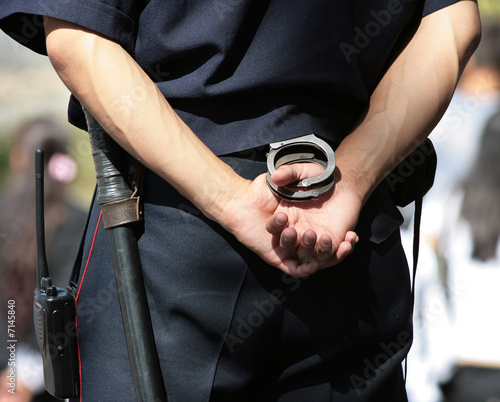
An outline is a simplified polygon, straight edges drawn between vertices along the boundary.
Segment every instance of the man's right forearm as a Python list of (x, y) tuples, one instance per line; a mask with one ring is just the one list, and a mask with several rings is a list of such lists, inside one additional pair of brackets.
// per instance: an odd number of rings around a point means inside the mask
[(83, 105), (88, 109), (104, 128), (121, 146), (142, 163), (166, 180), (184, 195), (196, 204), (204, 213), (213, 218), (217, 218), (235, 190), (244, 180), (212, 153), (183, 122), (174, 111), (152, 81), (127, 53), (118, 44), (73, 24), (45, 17), (47, 51), (52, 64), (64, 83)]
[(199, 208), (204, 215), (220, 224), (270, 264), (287, 272), (300, 263), (295, 261), (295, 250), (282, 250), (273, 243), (273, 235), (266, 231), (266, 223), (276, 210), (278, 202), (267, 187), (264, 174), (253, 181), (243, 179), (208, 149), (177, 115), (149, 77), (118, 44), (73, 24), (45, 17), (47, 51), (53, 65), (63, 82), (116, 142), (144, 165), (168, 182)]

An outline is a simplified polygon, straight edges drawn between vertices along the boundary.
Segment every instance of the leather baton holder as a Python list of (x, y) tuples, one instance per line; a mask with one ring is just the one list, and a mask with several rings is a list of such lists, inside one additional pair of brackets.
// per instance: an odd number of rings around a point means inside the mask
[(139, 222), (141, 220), (140, 197), (133, 197), (126, 199), (101, 205), (101, 209), (103, 213), (103, 220), (105, 229), (111, 228), (131, 223)]

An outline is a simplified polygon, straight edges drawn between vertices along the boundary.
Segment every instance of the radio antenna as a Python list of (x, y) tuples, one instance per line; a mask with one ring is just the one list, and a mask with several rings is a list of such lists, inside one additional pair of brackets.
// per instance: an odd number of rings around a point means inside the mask
[(41, 148), (37, 148), (35, 152), (35, 173), (36, 195), (36, 230), (37, 252), (37, 274), (38, 286), (45, 288), (48, 284), (42, 279), (49, 277), (48, 265), (46, 256), (45, 239), (44, 207), (44, 150)]

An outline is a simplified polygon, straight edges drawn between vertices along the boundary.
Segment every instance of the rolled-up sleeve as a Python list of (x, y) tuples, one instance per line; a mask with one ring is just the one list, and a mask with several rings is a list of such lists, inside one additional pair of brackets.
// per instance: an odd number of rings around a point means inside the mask
[(48, 1), (38, 0), (0, 0), (0, 28), (11, 37), (23, 45), (40, 54), (46, 54), (44, 29), (43, 24), (43, 16), (48, 16), (74, 23), (106, 37), (120, 44), (124, 49), (133, 55), (137, 33), (137, 24), (141, 10), (140, 2), (132, 0), (52, 0)]

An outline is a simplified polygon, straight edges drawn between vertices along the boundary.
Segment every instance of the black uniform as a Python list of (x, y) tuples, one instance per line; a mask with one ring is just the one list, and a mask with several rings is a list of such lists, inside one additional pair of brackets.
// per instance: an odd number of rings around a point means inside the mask
[[(304, 279), (294, 279), (265, 264), (214, 222), (209, 221), (188, 201), (155, 174), (147, 172), (144, 202), (144, 232), (138, 241), (162, 371), (170, 402), (233, 401), (406, 401), (401, 365), (412, 341), (409, 274), (398, 231), (402, 219), (385, 184), (381, 184), (364, 207), (356, 229), (361, 239), (355, 250), (342, 264)], [(267, 169), (257, 152), (240, 152), (274, 142), (315, 132), (335, 146), (350, 132), (366, 107), (372, 93), (399, 44), (398, 40), (424, 16), (458, 0), (287, 0), (90, 0), (45, 2), (2, 0), (0, 9), (1, 25), (8, 34), (38, 51), (44, 51), (40, 14), (74, 22), (119, 42), (149, 74), (183, 120), (216, 153), (245, 177), (253, 178)], [(118, 304), (107, 237), (99, 221), (99, 206), (94, 207), (86, 244), (87, 266), (83, 269), (77, 304), (83, 399), (88, 401), (133, 400), (134, 392)], [(85, 125), (79, 105), (73, 98), (69, 108), (70, 120), (81, 127)]]

